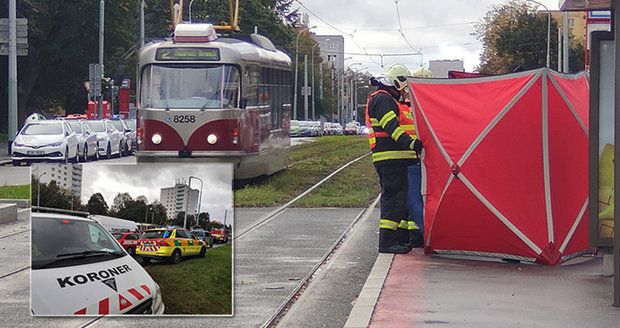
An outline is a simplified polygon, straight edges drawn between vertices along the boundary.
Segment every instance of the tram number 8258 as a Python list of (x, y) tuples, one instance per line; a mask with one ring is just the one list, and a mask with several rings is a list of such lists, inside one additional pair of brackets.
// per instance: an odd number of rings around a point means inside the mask
[(173, 118), (173, 122), (176, 123), (195, 123), (196, 121), (196, 119), (194, 115), (174, 115)]

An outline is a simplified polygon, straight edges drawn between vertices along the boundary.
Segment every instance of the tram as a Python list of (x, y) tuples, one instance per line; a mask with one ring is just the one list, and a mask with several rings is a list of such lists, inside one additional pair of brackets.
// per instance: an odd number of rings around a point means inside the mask
[(137, 121), (138, 150), (136, 154), (138, 162), (181, 161), (233, 162), (235, 171), (235, 181), (272, 174), (287, 167), (290, 146), (291, 59), (284, 53), (276, 49), (270, 40), (258, 34), (244, 34), (231, 30), (217, 30), (212, 24), (178, 24), (172, 37), (163, 41), (146, 45), (141, 51), (139, 57), (139, 77), (137, 89), (138, 102)]

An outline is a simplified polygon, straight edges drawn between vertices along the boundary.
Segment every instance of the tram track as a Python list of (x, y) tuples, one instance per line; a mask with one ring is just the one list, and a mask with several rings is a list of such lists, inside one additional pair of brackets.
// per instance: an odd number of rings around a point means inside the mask
[(3, 235), (0, 236), (0, 239), (2, 239), (13, 236), (28, 232), (32, 229), (29, 228), (27, 229), (26, 229), (19, 231)]

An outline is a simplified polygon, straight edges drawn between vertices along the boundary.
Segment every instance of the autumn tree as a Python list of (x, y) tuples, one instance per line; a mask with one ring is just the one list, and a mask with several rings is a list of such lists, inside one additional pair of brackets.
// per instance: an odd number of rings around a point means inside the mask
[[(38, 204), (39, 206), (46, 207), (80, 211), (84, 211), (88, 209), (82, 205), (79, 197), (75, 195), (69, 190), (65, 189), (58, 185), (56, 181), (53, 180), (48, 183), (42, 183), (34, 176), (32, 176), (32, 185), (37, 187), (36, 191), (33, 189), (31, 200), (32, 204)], [(37, 198), (40, 193), (40, 199)]]
[[(547, 46), (548, 16), (537, 12), (535, 6), (523, 0), (511, 0), (511, 1), (494, 6), (476, 26), (475, 36), (482, 42), (483, 50), (480, 59), (480, 65), (475, 69), (479, 72), (492, 75), (497, 74), (509, 73), (518, 68), (525, 70), (534, 69), (546, 66)], [(583, 45), (573, 42), (569, 52), (570, 72), (584, 70)], [(558, 22), (552, 17), (551, 21), (550, 50), (550, 68), (557, 67)]]

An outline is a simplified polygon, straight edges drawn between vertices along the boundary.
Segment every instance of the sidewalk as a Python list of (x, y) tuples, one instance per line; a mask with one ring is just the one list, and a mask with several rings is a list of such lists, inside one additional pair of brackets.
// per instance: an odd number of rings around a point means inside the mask
[[(453, 257), (425, 256), (421, 249), (415, 249), (411, 254), (395, 256), (380, 254), (374, 268), (363, 289), (345, 327), (537, 327), (617, 327), (620, 320), (620, 308), (612, 308), (612, 277), (601, 277), (602, 259), (589, 256), (577, 258), (561, 266), (553, 267), (523, 263), (513, 264), (484, 260), (475, 260)], [(382, 287), (378, 299), (370, 307), (367, 303), (367, 296), (374, 294), (377, 283)], [(377, 279), (382, 271), (388, 273), (383, 281)]]

